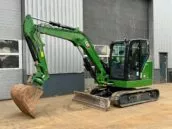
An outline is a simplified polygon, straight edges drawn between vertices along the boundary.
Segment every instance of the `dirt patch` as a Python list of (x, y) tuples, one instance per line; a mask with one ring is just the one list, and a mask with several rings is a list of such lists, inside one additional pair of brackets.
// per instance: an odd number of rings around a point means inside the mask
[(0, 102), (0, 129), (49, 129), (47, 128), (54, 129), (112, 129), (172, 129), (172, 84), (165, 84), (161, 85), (153, 85), (160, 90), (160, 97), (158, 101), (142, 104), (124, 108), (111, 107), (110, 111), (105, 112), (105, 111), (98, 110), (72, 101), (72, 95), (59, 96), (55, 97), (41, 99), (36, 109), (36, 119), (32, 119), (19, 111), (12, 101), (4, 101)]

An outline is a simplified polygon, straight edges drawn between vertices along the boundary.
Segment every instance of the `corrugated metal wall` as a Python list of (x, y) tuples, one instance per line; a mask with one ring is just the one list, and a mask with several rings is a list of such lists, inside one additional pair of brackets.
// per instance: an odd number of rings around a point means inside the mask
[(0, 0), (0, 38), (3, 39), (21, 39), (21, 0)]
[[(82, 29), (83, 31), (83, 1), (81, 0), (25, 0), (25, 15), (30, 14), (34, 17), (48, 21), (54, 21), (62, 23), (62, 24), (74, 27), (79, 27), (81, 31)], [(73, 46), (73, 44), (67, 41), (44, 35), (42, 38), (44, 42), (45, 44), (46, 42), (45, 49), (47, 60), (49, 71), (49, 73), (53, 74), (58, 73), (78, 73), (83, 72), (82, 58), (77, 48)], [(27, 64), (26, 62), (27, 68), (27, 74), (29, 74), (33, 73), (34, 69), (33, 62), (28, 50), (27, 48), (26, 52), (26, 56)]]
[(172, 56), (172, 22), (172, 8), (171, 10), (172, 4), (172, 0), (154, 0), (153, 4), (154, 14), (154, 65), (155, 69), (159, 69), (159, 52), (167, 52), (168, 54), (168, 68), (172, 68), (172, 60), (171, 62)]

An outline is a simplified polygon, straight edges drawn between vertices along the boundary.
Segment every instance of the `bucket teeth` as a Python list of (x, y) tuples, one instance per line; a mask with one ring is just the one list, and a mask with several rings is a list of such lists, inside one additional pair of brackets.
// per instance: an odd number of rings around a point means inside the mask
[(110, 106), (110, 99), (108, 98), (101, 97), (89, 94), (89, 93), (80, 92), (78, 91), (74, 91), (74, 95), (73, 100), (76, 101), (83, 103), (89, 106), (105, 110), (105, 111), (109, 110)]
[(38, 101), (40, 97), (43, 93), (44, 92), (40, 89), (39, 88), (28, 85), (20, 84), (16, 84), (18, 85), (14, 85), (11, 90), (11, 96), (13, 100), (20, 110), (24, 113), (34, 118), (35, 116), (35, 107), (38, 102)]

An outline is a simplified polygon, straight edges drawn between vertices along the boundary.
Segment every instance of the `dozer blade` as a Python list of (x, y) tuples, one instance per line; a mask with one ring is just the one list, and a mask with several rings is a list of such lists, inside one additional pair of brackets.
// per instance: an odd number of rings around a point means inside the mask
[(31, 116), (31, 117), (35, 118), (35, 107), (38, 102), (38, 101), (43, 93), (44, 92), (40, 89), (36, 87), (28, 85), (21, 84), (17, 84), (13, 86), (11, 90), (11, 96), (13, 100), (20, 110), (27, 115)]
[(83, 103), (89, 106), (105, 110), (105, 111), (109, 110), (110, 106), (110, 99), (108, 98), (101, 97), (89, 94), (89, 93), (80, 92), (78, 91), (74, 91), (74, 95), (73, 100), (76, 101)]

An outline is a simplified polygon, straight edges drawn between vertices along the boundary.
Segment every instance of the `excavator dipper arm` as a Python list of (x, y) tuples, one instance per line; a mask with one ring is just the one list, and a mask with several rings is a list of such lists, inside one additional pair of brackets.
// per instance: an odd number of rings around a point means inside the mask
[[(82, 51), (88, 56), (83, 58), (84, 64), (86, 68), (90, 73), (95, 80), (101, 87), (105, 87), (107, 82), (106, 81), (108, 76), (102, 62), (101, 61), (93, 46), (91, 42), (86, 35), (77, 29), (62, 25), (58, 23), (52, 22), (51, 21), (46, 24), (34, 24), (33, 19), (29, 14), (25, 18), (23, 27), (24, 31), (24, 36), (28, 45), (30, 51), (35, 64), (36, 69), (37, 71), (32, 76), (30, 83), (32, 85), (24, 85), (22, 84), (16, 85), (12, 88), (11, 93), (11, 97), (22, 112), (32, 117), (35, 117), (35, 112), (34, 114), (35, 106), (43, 93), (43, 85), (45, 82), (49, 77), (48, 69), (45, 56), (44, 49), (43, 50), (44, 44), (41, 39), (41, 34), (43, 34), (63, 39), (70, 41), (76, 47), (80, 50), (80, 49), (84, 50)], [(83, 102), (89, 105), (93, 105), (96, 107), (105, 108), (107, 109), (110, 105), (109, 99), (100, 97), (101, 98), (97, 97), (87, 94), (85, 94), (81, 92), (74, 92), (75, 94), (73, 100)], [(96, 70), (96, 71), (91, 67), (91, 63), (95, 66)]]

